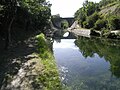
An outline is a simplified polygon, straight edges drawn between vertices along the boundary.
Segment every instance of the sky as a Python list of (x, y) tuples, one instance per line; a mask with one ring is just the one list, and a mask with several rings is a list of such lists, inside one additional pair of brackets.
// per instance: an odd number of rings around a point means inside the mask
[[(75, 12), (81, 7), (82, 7), (82, 5), (85, 0), (48, 0), (46, 1), (50, 1), (51, 5), (52, 3), (51, 10), (52, 15), (60, 14), (61, 17), (73, 17)], [(98, 2), (101, 0), (90, 0), (88, 1)]]

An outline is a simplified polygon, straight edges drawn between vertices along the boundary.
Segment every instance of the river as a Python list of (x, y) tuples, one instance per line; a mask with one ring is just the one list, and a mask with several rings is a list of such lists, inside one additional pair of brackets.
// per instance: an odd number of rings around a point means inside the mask
[(63, 86), (68, 88), (68, 90), (120, 90), (120, 42), (116, 40), (112, 40), (95, 38), (90, 38), (80, 37), (76, 39), (63, 39), (55, 40), (53, 44), (53, 48), (54, 56), (56, 60), (57, 65), (59, 69), (60, 76)]

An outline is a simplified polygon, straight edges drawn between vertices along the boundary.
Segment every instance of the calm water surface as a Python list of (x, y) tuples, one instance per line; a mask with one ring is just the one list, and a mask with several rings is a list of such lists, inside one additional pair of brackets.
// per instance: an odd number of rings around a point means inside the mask
[(70, 89), (67, 90), (120, 90), (120, 49), (120, 42), (118, 41), (107, 40), (103, 39), (89, 38), (80, 37), (77, 39), (62, 39), (58, 41), (54, 41), (53, 46), (54, 55), (59, 69), (61, 80), (64, 86), (66, 86)]

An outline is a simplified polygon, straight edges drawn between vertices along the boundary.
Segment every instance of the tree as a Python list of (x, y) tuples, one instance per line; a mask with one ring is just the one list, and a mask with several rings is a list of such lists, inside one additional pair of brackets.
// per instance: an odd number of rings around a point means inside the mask
[(106, 27), (107, 21), (104, 19), (98, 19), (95, 24), (94, 28), (97, 30), (101, 30), (102, 28), (106, 28), (107, 26)]
[(2, 25), (4, 28), (4, 30), (2, 31), (4, 31), (6, 35), (5, 39), (6, 43), (5, 48), (7, 48), (11, 41), (11, 28), (16, 16), (17, 8), (17, 0), (10, 0), (6, 1), (2, 1), (0, 4), (2, 5), (3, 9), (2, 15), (3, 14), (2, 18), (4, 18), (4, 22), (3, 20)]
[[(96, 12), (91, 15), (92, 16), (87, 17), (85, 22), (87, 23), (87, 27), (86, 25), (82, 25), (86, 28), (93, 28), (95, 23), (99, 18), (99, 14)], [(84, 24), (85, 24), (85, 23), (84, 22)]]
[(84, 25), (82, 24), (86, 19), (86, 13), (84, 12), (84, 8), (81, 8), (78, 10), (77, 11), (74, 16), (75, 16), (75, 19), (78, 20), (79, 24), (82, 26)]
[(108, 17), (107, 22), (108, 20), (108, 29), (113, 30), (115, 30), (120, 29), (120, 16), (113, 15), (113, 16)]
[(83, 7), (76, 11), (74, 17), (75, 15), (75, 19), (78, 20), (82, 27), (83, 27), (83, 22), (87, 19), (85, 18), (91, 15), (96, 11), (99, 11), (99, 5), (96, 3), (92, 2), (88, 2), (88, 0), (87, 0), (83, 3)]
[[(11, 28), (15, 22), (16, 23), (18, 20), (22, 20), (24, 21), (23, 24), (24, 28), (25, 26), (25, 30), (27, 30), (29, 26), (34, 26), (38, 30), (44, 30), (44, 27), (49, 24), (51, 13), (50, 6), (52, 5), (48, 2), (45, 1), (47, 0), (1, 0), (0, 5), (0, 19), (1, 27), (5, 30), (1, 30), (0, 35), (1, 34), (2, 35), (1, 33), (5, 33), (4, 37), (6, 42), (6, 48), (8, 47), (10, 43), (12, 38), (11, 35)], [(45, 31), (41, 31), (43, 32)], [(33, 25), (30, 25), (31, 24)]]

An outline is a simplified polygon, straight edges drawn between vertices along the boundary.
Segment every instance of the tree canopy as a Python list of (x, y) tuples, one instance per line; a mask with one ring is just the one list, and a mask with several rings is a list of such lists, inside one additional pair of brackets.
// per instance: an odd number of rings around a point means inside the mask
[(100, 31), (104, 30), (103, 31), (107, 29), (110, 30), (118, 30), (120, 29), (119, 25), (120, 27), (119, 21), (120, 23), (120, 19), (119, 12), (117, 15), (117, 11), (118, 13), (120, 10), (120, 0), (102, 0), (98, 3), (95, 3), (87, 0), (83, 3), (83, 7), (82, 7), (76, 11), (75, 15), (74, 15), (76, 20), (78, 21), (81, 26), (81, 27), (91, 29), (89, 28), (93, 29), (102, 30)]
[(81, 25), (82, 25), (82, 24), (86, 19), (86, 17), (92, 15), (94, 12), (99, 10), (99, 7), (97, 3), (90, 2), (87, 0), (83, 3), (83, 7), (82, 7), (76, 11), (75, 15), (74, 15), (76, 20), (78, 20)]
[[(23, 27), (25, 31), (27, 31), (31, 29), (28, 27), (34, 28), (36, 30), (42, 31), (44, 34), (44, 30), (45, 28), (49, 23), (51, 15), (51, 9), (50, 11), (51, 4), (45, 0), (1, 0), (0, 3), (0, 25), (1, 29), (0, 34), (1, 38), (4, 38), (6, 42), (6, 47), (8, 46), (11, 41), (13, 37), (12, 33), (13, 29), (12, 27), (14, 27), (18, 28), (18, 26), (20, 26), (22, 30)], [(17, 29), (16, 32), (18, 32)], [(3, 34), (4, 32), (4, 36)]]

